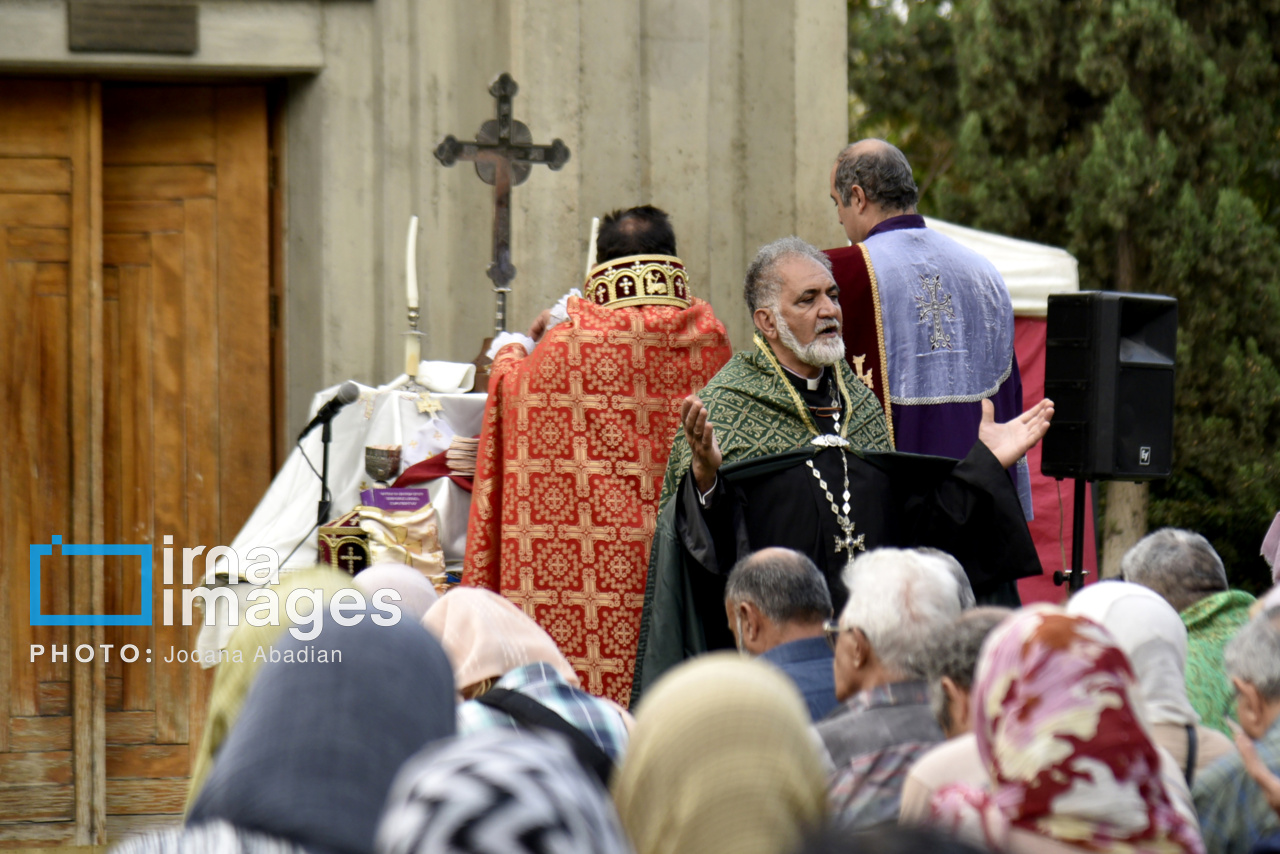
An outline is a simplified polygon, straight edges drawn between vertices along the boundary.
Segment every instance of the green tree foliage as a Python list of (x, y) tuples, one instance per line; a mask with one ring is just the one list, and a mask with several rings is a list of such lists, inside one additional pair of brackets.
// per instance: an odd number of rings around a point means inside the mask
[(916, 168), (923, 212), (972, 226), (1065, 247), (1079, 259), (1082, 288), (1164, 293), (1180, 300), (1174, 476), (1153, 486), (1150, 524), (1198, 529), (1215, 543), (1237, 585), (1258, 591), (1270, 582), (1257, 550), (1271, 518), (1280, 508), (1280, 192), (1280, 0), (1224, 0), (1212, 3), (1166, 0), (956, 0), (850, 0), (850, 69), (852, 137), (883, 135), (901, 146)]

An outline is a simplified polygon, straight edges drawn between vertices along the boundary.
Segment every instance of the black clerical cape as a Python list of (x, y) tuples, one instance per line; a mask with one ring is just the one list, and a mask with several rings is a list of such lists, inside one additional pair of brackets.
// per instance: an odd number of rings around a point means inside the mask
[[(766, 342), (757, 335), (755, 352), (737, 354), (701, 393), (725, 460), (712, 493), (702, 502), (689, 468), (691, 456), (682, 430), (675, 436), (647, 578), (632, 701), (665, 670), (702, 651), (733, 646), (723, 607), (724, 582), (735, 561), (760, 548), (779, 545), (807, 553), (826, 575), (837, 615), (848, 597), (840, 577), (850, 553), (837, 544), (846, 538), (827, 493), (841, 505), (846, 457), (850, 489), (850, 520), (863, 548), (930, 546), (949, 552), (961, 562), (980, 601), (1017, 604), (1016, 579), (1042, 572), (1013, 484), (990, 451), (978, 442), (963, 461), (892, 452), (882, 406), (844, 363), (825, 371), (815, 390), (782, 369)], [(834, 432), (834, 407), (840, 406), (840, 434), (850, 441), (847, 449), (812, 444), (813, 437)]]

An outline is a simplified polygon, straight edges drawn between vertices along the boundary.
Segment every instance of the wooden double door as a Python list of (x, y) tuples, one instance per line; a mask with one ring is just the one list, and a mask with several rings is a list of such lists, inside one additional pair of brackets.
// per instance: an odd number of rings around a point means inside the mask
[[(175, 549), (229, 543), (264, 491), (272, 474), (272, 421), (267, 93), (262, 86), (167, 86), (0, 78), (0, 517), (6, 529), (0, 556), (0, 847), (96, 843), (179, 818), (205, 712), (210, 672), (166, 657), (194, 647), (198, 627), (161, 625), (161, 567), (166, 535)], [(55, 545), (39, 564), (40, 599), (31, 602), (31, 544), (51, 545), (58, 536), (63, 544), (153, 544), (154, 581), (144, 588), (137, 557), (63, 555)], [(144, 597), (153, 600), (152, 626), (32, 625), (32, 611), (51, 615), (139, 614)], [(128, 644), (140, 652), (132, 663), (121, 658)]]

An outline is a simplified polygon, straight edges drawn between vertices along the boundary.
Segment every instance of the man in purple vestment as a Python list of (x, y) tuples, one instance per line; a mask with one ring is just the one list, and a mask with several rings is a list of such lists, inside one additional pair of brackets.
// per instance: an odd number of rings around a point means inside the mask
[[(1002, 278), (988, 259), (926, 227), (924, 218), (916, 213), (918, 193), (907, 158), (896, 147), (880, 139), (865, 139), (847, 146), (838, 156), (831, 173), (831, 196), (851, 246), (827, 251), (841, 295), (847, 352), (857, 374), (876, 393), (890, 416), (897, 451), (963, 459), (976, 440), (983, 399), (993, 401), (996, 422), (1006, 422), (1023, 412), (1021, 382), (1014, 350), (1014, 322), (1011, 301)], [(1026, 518), (1031, 519), (1029, 474), (1025, 458), (1010, 469)]]

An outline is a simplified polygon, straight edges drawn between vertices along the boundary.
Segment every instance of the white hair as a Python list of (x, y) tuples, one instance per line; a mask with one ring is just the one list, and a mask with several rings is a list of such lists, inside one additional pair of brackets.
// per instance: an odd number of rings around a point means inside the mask
[(920, 547), (915, 549), (917, 553), (936, 560), (955, 578), (958, 587), (960, 608), (962, 612), (967, 611), (976, 607), (976, 598), (969, 578), (959, 560), (949, 553), (942, 550), (930, 547)]
[(1254, 686), (1262, 697), (1269, 702), (1280, 700), (1280, 608), (1273, 608), (1255, 617), (1240, 630), (1224, 649), (1223, 660), (1227, 674)]
[(907, 678), (924, 678), (923, 648), (935, 632), (942, 631), (961, 615), (960, 592), (955, 577), (935, 558), (910, 549), (880, 548), (860, 556), (845, 569), (842, 577), (850, 595), (839, 621), (841, 628), (858, 628), (866, 636), (879, 660), (888, 668)]

